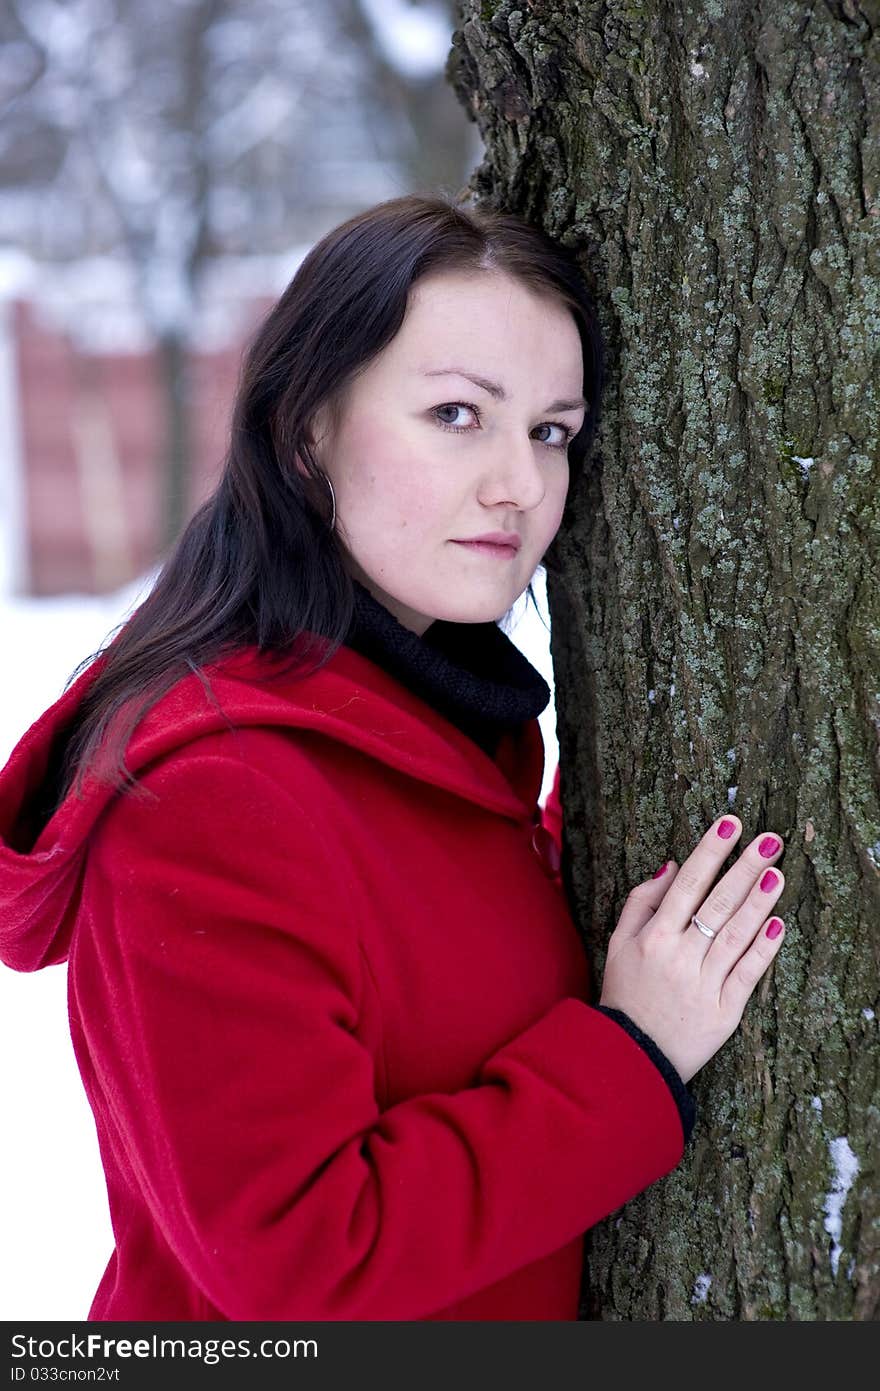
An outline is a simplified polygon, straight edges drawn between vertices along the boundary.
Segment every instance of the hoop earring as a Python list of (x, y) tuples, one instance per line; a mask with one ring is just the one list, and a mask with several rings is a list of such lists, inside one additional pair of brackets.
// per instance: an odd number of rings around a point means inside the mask
[(330, 491), (332, 502), (332, 514), (328, 528), (331, 533), (334, 532), (336, 516), (336, 505), (335, 492), (331, 480), (326, 474), (322, 475)]

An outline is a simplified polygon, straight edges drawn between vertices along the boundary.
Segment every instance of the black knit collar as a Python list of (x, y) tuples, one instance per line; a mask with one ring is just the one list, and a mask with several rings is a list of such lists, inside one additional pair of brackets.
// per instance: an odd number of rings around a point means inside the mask
[(545, 680), (495, 622), (467, 624), (435, 620), (421, 638), (399, 622), (359, 581), (354, 580), (356, 611), (345, 644), (381, 666), (477, 742), (491, 757), (503, 732), (539, 715), (548, 705), (551, 693)]

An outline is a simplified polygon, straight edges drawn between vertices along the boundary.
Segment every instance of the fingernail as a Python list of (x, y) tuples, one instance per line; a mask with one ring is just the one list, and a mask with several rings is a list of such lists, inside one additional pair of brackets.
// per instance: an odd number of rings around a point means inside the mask
[(719, 825), (717, 829), (717, 834), (722, 838), (727, 839), (732, 835), (736, 828), (736, 823), (728, 819), (724, 819)]
[(766, 858), (773, 856), (780, 847), (780, 841), (776, 838), (772, 836), (767, 836), (760, 842), (758, 847), (760, 855)]
[(668, 866), (668, 862), (665, 862), (654, 874), (652, 877), (656, 879), (662, 876), (665, 872)]
[(781, 920), (775, 917), (770, 920), (766, 930), (766, 937), (774, 939), (783, 931), (783, 924)]
[(760, 883), (760, 887), (762, 891), (768, 892), (775, 888), (778, 882), (778, 876), (772, 870), (768, 870), (761, 879)]

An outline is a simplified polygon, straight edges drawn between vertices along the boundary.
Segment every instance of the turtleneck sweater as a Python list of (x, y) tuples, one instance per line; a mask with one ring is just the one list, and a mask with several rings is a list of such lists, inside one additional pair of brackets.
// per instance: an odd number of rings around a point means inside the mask
[(465, 624), (436, 619), (421, 637), (406, 627), (358, 581), (354, 579), (356, 610), (345, 644), (374, 661), (457, 726), (493, 758), (502, 733), (540, 715), (550, 701), (551, 691), (545, 680), (495, 622)]
[[(406, 627), (358, 581), (354, 580), (356, 606), (345, 644), (383, 668), (458, 727), (493, 758), (502, 732), (537, 716), (547, 707), (551, 692), (545, 680), (495, 622), (465, 624), (436, 619), (421, 637)], [(693, 1129), (696, 1115), (695, 1101), (672, 1063), (654, 1042), (621, 1010), (595, 1004), (591, 1006), (615, 1020), (645, 1051), (666, 1080), (678, 1107), (686, 1143)]]

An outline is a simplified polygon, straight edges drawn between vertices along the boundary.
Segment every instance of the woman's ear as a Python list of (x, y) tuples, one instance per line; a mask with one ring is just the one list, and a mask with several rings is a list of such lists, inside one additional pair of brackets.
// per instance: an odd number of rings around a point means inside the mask
[[(321, 461), (321, 451), (316, 445), (316, 441), (320, 441), (323, 428), (323, 416), (319, 410), (306, 425), (303, 433), (304, 443), (312, 460), (320, 467)], [(294, 465), (297, 471), (302, 477), (307, 479), (312, 476), (309, 472), (298, 450), (294, 455)]]
[(314, 412), (309, 422), (307, 433), (308, 441), (314, 452), (325, 446), (332, 429), (332, 422), (326, 403)]

